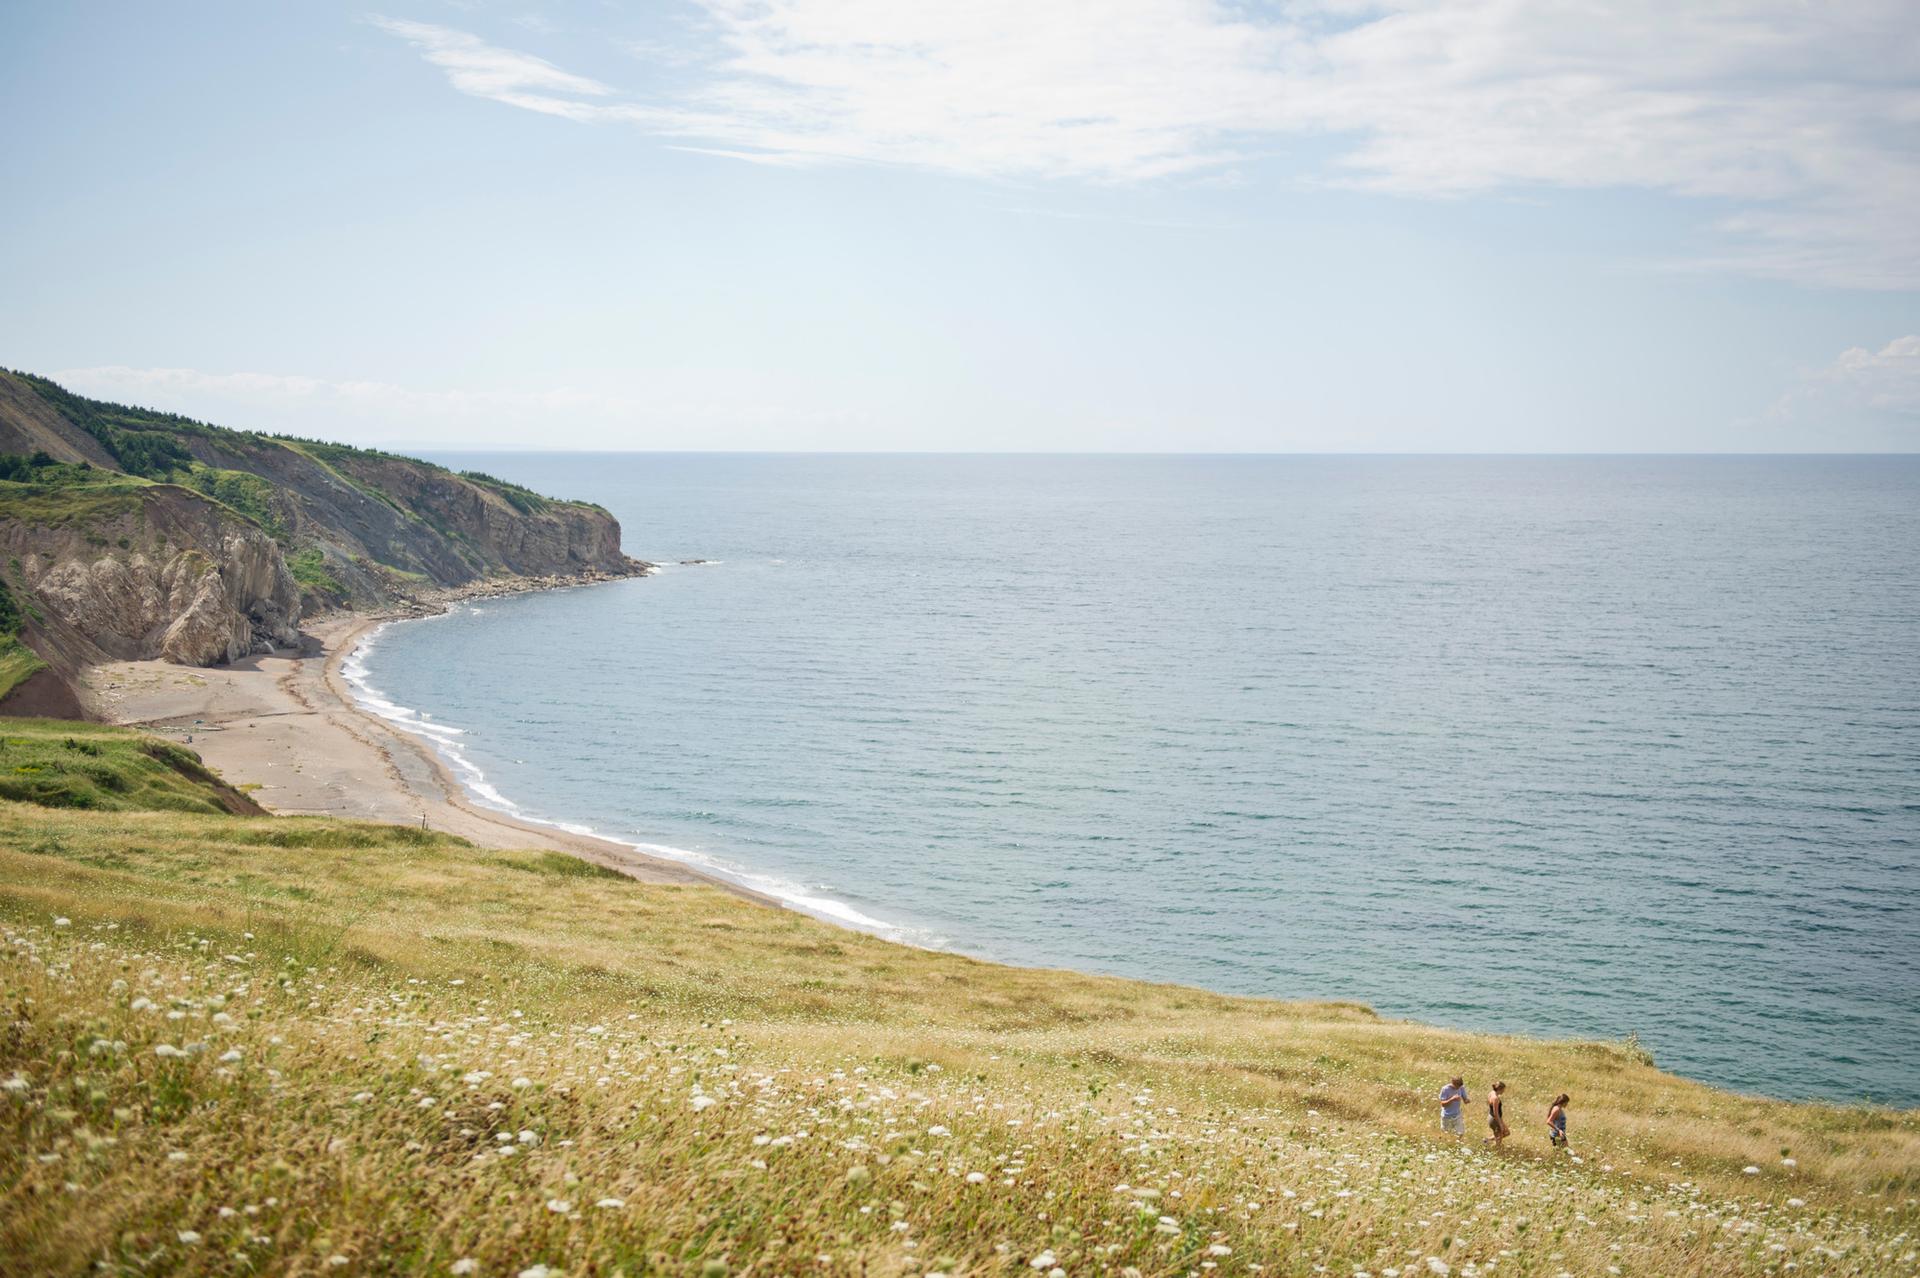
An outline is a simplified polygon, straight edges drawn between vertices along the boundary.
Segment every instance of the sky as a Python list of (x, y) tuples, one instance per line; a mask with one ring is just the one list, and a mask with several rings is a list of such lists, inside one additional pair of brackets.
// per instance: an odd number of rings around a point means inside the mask
[(241, 426), (396, 448), (1337, 452), (1913, 451), (1920, 446), (1920, 25), (1910, 0), (1748, 3), (1104, 0), (687, 0), (640, 5), (368, 0), (371, 7), (197, 2), (0, 5), (0, 365), (46, 374), (79, 392)]

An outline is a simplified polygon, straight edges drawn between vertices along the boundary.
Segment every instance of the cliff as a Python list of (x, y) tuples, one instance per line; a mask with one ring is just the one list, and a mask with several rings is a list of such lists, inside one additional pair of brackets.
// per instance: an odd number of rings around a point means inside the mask
[(196, 492), (175, 485), (108, 483), (62, 488), (10, 483), (0, 497), (0, 548), (11, 588), (30, 602), (42, 628), (42, 643), (83, 659), (158, 657), (183, 664), (206, 665), (231, 661), (263, 647), (297, 645), (301, 595), (275, 539)]
[[(43, 663), (56, 677), (103, 658), (155, 658), (201, 665), (231, 661), (250, 652), (297, 643), (300, 618), (328, 608), (386, 608), (492, 581), (523, 579), (581, 580), (639, 574), (646, 566), (622, 554), (618, 521), (596, 505), (552, 499), (492, 477), (368, 449), (222, 428), (172, 414), (87, 399), (34, 375), (0, 371), (0, 584), (10, 588), (19, 614), (17, 641), (36, 659), (13, 663), (44, 685)], [(0, 706), (16, 710), (10, 684), (0, 684)]]

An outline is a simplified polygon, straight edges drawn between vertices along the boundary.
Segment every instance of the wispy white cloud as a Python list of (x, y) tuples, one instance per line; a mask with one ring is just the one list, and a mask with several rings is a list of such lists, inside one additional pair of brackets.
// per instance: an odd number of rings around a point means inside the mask
[(1217, 174), (1248, 158), (1319, 137), (1333, 153), (1308, 179), (1420, 198), (1539, 188), (1643, 188), (1710, 202), (1718, 243), (1707, 265), (1844, 288), (1920, 288), (1920, 147), (1920, 29), (1906, 0), (1858, 0), (1813, 6), (1794, 0), (1686, 7), (1659, 0), (1516, 4), (1508, 0), (1324, 0), (1257, 8), (1199, 0), (983, 0), (964, 5), (920, 5), (874, 0), (699, 0), (709, 44), (693, 52), (699, 73), (669, 98), (646, 102), (460, 31), (381, 18), (378, 25), (414, 44), (462, 92), (581, 121), (634, 123), (689, 147), (769, 164), (880, 163), (986, 178), (1134, 182)]
[(567, 72), (541, 58), (488, 44), (474, 35), (440, 26), (383, 17), (369, 19), (376, 27), (413, 45), (429, 63), (443, 70), (450, 84), (460, 92), (528, 110), (580, 120), (595, 118), (595, 109), (579, 98), (605, 98), (615, 91), (595, 80)]
[(1844, 351), (1822, 375), (1824, 381), (1844, 387), (1864, 405), (1874, 410), (1920, 419), (1920, 335), (1908, 335), (1893, 340), (1877, 352), (1857, 347)]
[(87, 394), (148, 402), (140, 397), (203, 399), (390, 413), (414, 417), (461, 417), (480, 413), (619, 409), (635, 407), (634, 401), (564, 389), (530, 392), (442, 390), (420, 390), (378, 381), (338, 381), (307, 376), (254, 372), (215, 373), (185, 368), (147, 368), (111, 365), (60, 370), (52, 375), (57, 382)]
[(1824, 365), (1809, 370), (1775, 402), (1765, 418), (1753, 424), (1756, 437), (1765, 442), (1785, 441), (1796, 446), (1841, 446), (1908, 451), (1920, 444), (1920, 334), (1897, 337), (1878, 349), (1851, 347)]
[(840, 431), (854, 438), (879, 430), (879, 423), (864, 411), (804, 405), (796, 388), (741, 370), (678, 370), (652, 378), (644, 385), (612, 392), (568, 387), (528, 390), (425, 389), (372, 380), (336, 380), (295, 374), (110, 365), (61, 369), (49, 376), (78, 393), (178, 412), (231, 427), (311, 435), (379, 446), (524, 448), (532, 438), (549, 447), (790, 447), (790, 432)]

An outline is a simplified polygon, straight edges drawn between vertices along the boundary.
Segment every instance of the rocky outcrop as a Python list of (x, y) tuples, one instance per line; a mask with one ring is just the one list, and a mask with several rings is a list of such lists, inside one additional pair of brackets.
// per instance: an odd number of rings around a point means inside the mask
[(10, 579), (57, 628), (80, 635), (103, 654), (122, 659), (157, 657), (194, 666), (228, 662), (252, 652), (299, 643), (300, 592), (275, 541), (196, 492), (169, 485), (151, 485), (134, 490), (118, 508), (92, 509), (81, 519), (32, 511), (15, 516), (0, 505), (0, 549), (8, 559)]
[(256, 474), (273, 485), (275, 514), (287, 526), (289, 544), (320, 549), (328, 572), (345, 587), (346, 602), (359, 607), (382, 606), (412, 597), (417, 578), (435, 587), (461, 587), (491, 576), (633, 575), (643, 566), (621, 553), (619, 523), (600, 507), (555, 500), (462, 475), (422, 461), (392, 455), (223, 432), (183, 437), (188, 451), (204, 466)]
[(341, 462), (340, 470), (400, 499), (409, 509), (418, 510), (448, 540), (506, 571), (523, 576), (562, 575), (586, 571), (609, 572), (629, 571), (636, 565), (621, 552), (619, 524), (603, 509), (576, 503), (550, 501), (516, 493), (527, 508), (518, 507), (501, 491), (444, 470), (404, 459), (356, 456)]

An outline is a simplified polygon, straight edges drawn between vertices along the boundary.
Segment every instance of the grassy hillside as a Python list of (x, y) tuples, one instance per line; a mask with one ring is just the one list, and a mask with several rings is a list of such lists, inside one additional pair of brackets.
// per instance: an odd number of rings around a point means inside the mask
[(36, 718), (0, 718), (0, 799), (57, 808), (147, 812), (152, 811), (259, 814), (262, 809), (204, 768), (196, 754), (158, 738), (88, 723)]
[[(23, 478), (9, 478), (6, 469), (0, 469), (0, 515), (18, 523), (48, 527), (89, 524), (139, 510), (142, 490), (151, 487), (150, 481), (108, 471), (72, 465), (55, 464), (19, 472)], [(18, 459), (0, 455), (0, 466)]]
[[(20, 370), (0, 369), (0, 373), (17, 379), (98, 444), (126, 474), (189, 484), (221, 499), (271, 532), (278, 515), (270, 506), (271, 494), (257, 476), (196, 463), (191, 445), (194, 440), (211, 441), (233, 449), (288, 448), (331, 468), (355, 460), (393, 461), (450, 476), (455, 473), (440, 465), (371, 448), (219, 426), (174, 413), (95, 399), (73, 393), (49, 379)], [(589, 503), (550, 498), (482, 472), (467, 471), (458, 476), (503, 498), (525, 515), (567, 505), (597, 509)], [(352, 484), (342, 470), (333, 470), (333, 478)]]
[(45, 667), (45, 663), (18, 639), (25, 619), (20, 603), (15, 597), (4, 576), (0, 572), (0, 699), (4, 699), (17, 686)]
[[(1358, 1006), (1279, 1004), (1126, 981), (1010, 968), (887, 944), (705, 889), (644, 886), (554, 854), (490, 852), (419, 830), (321, 820), (0, 806), (0, 993), (12, 1022), (0, 1039), (0, 1250), (17, 1272), (266, 1273), (690, 1274), (1348, 1275), (1914, 1273), (1920, 1127), (1913, 1114), (1776, 1103), (1729, 1095), (1662, 1074), (1626, 1047), (1467, 1035), (1383, 1021)], [(1498, 1154), (1436, 1133), (1429, 1095), (1453, 1071), (1508, 1078), (1516, 1140)], [(1573, 1095), (1573, 1157), (1550, 1153), (1539, 1126), (1547, 1098), (1564, 1087)]]

